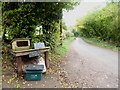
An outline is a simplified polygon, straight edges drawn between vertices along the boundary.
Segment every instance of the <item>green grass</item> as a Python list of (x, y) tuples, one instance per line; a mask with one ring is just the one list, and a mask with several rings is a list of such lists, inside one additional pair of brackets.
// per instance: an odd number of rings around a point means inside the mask
[(73, 37), (69, 37), (69, 38), (64, 40), (63, 43), (63, 45), (56, 48), (55, 53), (50, 55), (49, 59), (52, 60), (56, 60), (60, 58), (63, 58), (68, 50), (69, 48), (70, 43), (74, 40), (76, 39)]
[(2, 26), (0, 24), (0, 40), (2, 37), (2, 32), (3, 34), (2, 30)]
[(119, 48), (112, 44), (110, 44), (106, 42), (99, 40), (98, 40), (94, 38), (86, 38), (82, 37), (83, 40), (91, 44), (102, 47), (113, 50), (118, 50)]

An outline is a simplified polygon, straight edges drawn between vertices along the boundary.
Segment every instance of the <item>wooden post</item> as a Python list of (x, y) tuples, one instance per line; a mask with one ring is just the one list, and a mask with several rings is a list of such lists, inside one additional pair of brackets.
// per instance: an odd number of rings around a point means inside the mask
[(46, 52), (44, 52), (45, 58), (45, 62), (46, 68), (49, 68), (49, 64), (48, 55), (48, 51)]
[(23, 64), (22, 57), (18, 56), (20, 57), (16, 57), (17, 66), (18, 68), (18, 74), (21, 75), (22, 75), (23, 67), (22, 69)]
[(60, 45), (62, 45), (62, 20), (60, 20), (60, 42), (61, 40)]

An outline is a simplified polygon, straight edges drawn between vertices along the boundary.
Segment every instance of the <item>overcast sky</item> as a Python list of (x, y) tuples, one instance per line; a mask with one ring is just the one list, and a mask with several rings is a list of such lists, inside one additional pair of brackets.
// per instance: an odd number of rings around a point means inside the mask
[(95, 7), (102, 8), (106, 5), (106, 1), (104, 0), (93, 0), (95, 1), (91, 0), (83, 0), (85, 1), (81, 1), (80, 5), (79, 5), (74, 8), (75, 9), (68, 12), (63, 12), (63, 18), (65, 22), (68, 27), (70, 26), (74, 26), (76, 22), (77, 19), (82, 17), (86, 15), (88, 15), (86, 14), (95, 8)]

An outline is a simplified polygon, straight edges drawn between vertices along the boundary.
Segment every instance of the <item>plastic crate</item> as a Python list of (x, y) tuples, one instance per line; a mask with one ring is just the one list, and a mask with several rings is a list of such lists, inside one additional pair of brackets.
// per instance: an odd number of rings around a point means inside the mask
[(42, 80), (42, 71), (25, 71), (26, 75), (26, 80), (29, 81), (38, 81)]

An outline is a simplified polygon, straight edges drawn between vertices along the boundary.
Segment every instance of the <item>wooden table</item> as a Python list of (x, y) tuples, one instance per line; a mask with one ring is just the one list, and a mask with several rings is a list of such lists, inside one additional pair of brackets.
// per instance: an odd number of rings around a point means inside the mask
[(48, 56), (48, 52), (50, 48), (48, 47), (44, 47), (46, 48), (34, 49), (23, 50), (17, 51), (13, 51), (12, 49), (11, 54), (14, 54), (12, 55), (16, 56), (16, 60), (18, 69), (18, 74), (22, 74), (22, 70), (23, 72), (22, 68), (23, 64), (22, 57), (25, 55), (29, 55), (29, 53), (36, 50), (44, 53), (45, 62), (46, 68), (49, 68), (49, 63)]

